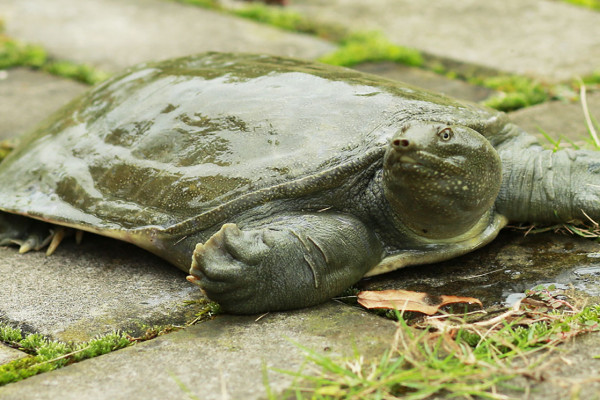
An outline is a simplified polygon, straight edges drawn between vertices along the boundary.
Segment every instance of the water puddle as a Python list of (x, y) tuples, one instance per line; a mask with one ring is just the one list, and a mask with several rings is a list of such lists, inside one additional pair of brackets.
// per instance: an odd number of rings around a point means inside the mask
[(524, 297), (524, 292), (542, 285), (547, 286), (553, 285), (559, 289), (575, 289), (578, 296), (589, 298), (588, 303), (600, 303), (600, 244), (589, 239), (548, 233), (525, 236), (519, 232), (504, 231), (491, 245), (470, 254), (438, 264), (411, 267), (384, 275), (363, 280), (358, 286), (363, 290), (402, 289), (427, 292), (436, 295), (452, 295), (476, 297), (481, 300), (486, 307), (498, 305), (510, 305)]

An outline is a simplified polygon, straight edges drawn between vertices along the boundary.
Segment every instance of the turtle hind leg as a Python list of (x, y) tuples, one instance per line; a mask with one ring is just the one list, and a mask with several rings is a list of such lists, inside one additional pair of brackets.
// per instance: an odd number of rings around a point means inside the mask
[(11, 245), (18, 245), (20, 253), (25, 253), (32, 250), (40, 250), (48, 246), (55, 235), (51, 224), (31, 219), (23, 216), (0, 212), (0, 245), (4, 246)]

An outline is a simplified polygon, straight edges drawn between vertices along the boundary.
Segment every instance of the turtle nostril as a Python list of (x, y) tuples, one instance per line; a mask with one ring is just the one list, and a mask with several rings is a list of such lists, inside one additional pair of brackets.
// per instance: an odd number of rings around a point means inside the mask
[(392, 144), (396, 147), (407, 147), (410, 145), (410, 141), (406, 139), (397, 139), (392, 142)]

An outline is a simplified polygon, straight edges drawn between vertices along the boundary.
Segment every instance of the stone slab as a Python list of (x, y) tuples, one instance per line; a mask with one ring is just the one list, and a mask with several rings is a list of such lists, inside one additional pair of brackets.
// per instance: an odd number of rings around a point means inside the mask
[(77, 245), (68, 237), (52, 256), (47, 256), (42, 252), (19, 254), (15, 248), (0, 247), (0, 319), (29, 332), (38, 332), (56, 339), (67, 341), (86, 341), (97, 335), (117, 330), (140, 332), (142, 325), (163, 324), (181, 324), (193, 319), (194, 308), (183, 303), (202, 298), (199, 290), (185, 280), (186, 274), (156, 257), (131, 245), (90, 234), (85, 236), (82, 245)]
[(22, 68), (13, 69), (0, 71), (0, 140), (16, 137), (28, 131), (57, 109), (88, 88), (86, 85), (38, 71), (34, 71)]
[(459, 2), (453, 0), (423, 1), (401, 0), (381, 0), (374, 2), (359, 0), (296, 0), (291, 2), (290, 7), (318, 21), (348, 25), (352, 30), (381, 30), (394, 43), (418, 49), (435, 56), (505, 72), (531, 76), (550, 81), (569, 80), (576, 76), (586, 76), (597, 70), (600, 63), (600, 15), (596, 12), (559, 1), (543, 0), (515, 0), (495, 1), (463, 0)]
[[(597, 357), (600, 353), (600, 333), (590, 333), (577, 337), (571, 341), (558, 347), (552, 355), (542, 360), (543, 367), (538, 370), (541, 374), (542, 380), (533, 385), (527, 399), (532, 400), (595, 399), (599, 399), (600, 387), (600, 379), (598, 372), (600, 365), (600, 361)], [(523, 391), (514, 391), (506, 393), (510, 398), (519, 399), (523, 398)], [(524, 381), (520, 380), (522, 386)]]
[[(549, 136), (555, 139), (563, 137), (578, 145), (585, 145), (590, 139), (581, 103), (577, 102), (570, 102), (552, 101), (523, 109), (510, 113), (511, 120), (523, 128), (527, 131), (540, 137), (542, 142), (549, 143), (539, 132), (539, 128), (546, 132)], [(600, 92), (587, 93), (587, 101), (590, 114), (600, 121)]]
[(27, 356), (27, 354), (18, 350), (12, 348), (0, 343), (0, 366), (14, 360), (22, 358)]
[[(271, 313), (258, 320), (254, 317), (222, 316), (210, 322), (201, 324), (146, 342), (0, 388), (0, 396), (3, 400), (82, 399), (96, 400), (101, 399), (240, 399), (249, 400), (266, 398), (266, 390), (263, 381), (263, 370), (267, 371), (270, 389), (276, 396), (291, 385), (295, 377), (272, 370), (277, 369), (297, 372), (306, 359), (297, 344), (335, 359), (351, 355), (355, 349), (368, 358), (370, 354), (379, 355), (391, 346), (396, 324), (360, 310), (339, 304), (330, 303), (313, 309), (282, 313)], [(320, 373), (308, 368), (303, 372)]]
[(286, 32), (271, 27), (200, 8), (164, 0), (98, 0), (90, 1), (68, 0), (0, 0), (0, 15), (4, 20), (8, 34), (22, 41), (41, 44), (52, 56), (77, 62), (91, 64), (101, 69), (112, 72), (140, 62), (153, 61), (207, 51), (237, 51), (265, 53), (313, 59), (334, 49), (333, 44), (310, 36)]
[(472, 85), (463, 81), (454, 79), (449, 79), (439, 74), (418, 68), (414, 68), (390, 62), (383, 62), (381, 63), (367, 63), (355, 66), (353, 68), (361, 71), (378, 75), (391, 79), (401, 81), (459, 99), (477, 102), (483, 101), (492, 95), (496, 93), (494, 90), (480, 86)]

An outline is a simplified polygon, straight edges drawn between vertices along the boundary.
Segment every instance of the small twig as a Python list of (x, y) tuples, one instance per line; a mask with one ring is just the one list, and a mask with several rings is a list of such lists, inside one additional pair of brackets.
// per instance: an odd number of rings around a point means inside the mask
[(269, 312), (265, 313), (261, 315), (255, 319), (255, 322), (257, 322), (269, 314)]
[(481, 277), (495, 273), (504, 270), (504, 268), (500, 268), (488, 272), (476, 275), (469, 276), (462, 279), (472, 279)]
[(81, 349), (63, 355), (53, 359), (44, 361), (37, 364), (38, 365), (49, 363), (60, 360), (66, 358), (84, 351), (90, 348), (92, 346), (90, 345), (87, 346)]
[(589, 220), (593, 225), (595, 227), (599, 227), (599, 224), (594, 220), (582, 209), (581, 210), (585, 217), (589, 219)]
[(593, 125), (590, 115), (587, 103), (586, 94), (586, 90), (585, 85), (581, 79), (579, 79), (581, 85), (580, 88), (580, 97), (583, 111), (586, 122), (587, 127), (595, 143), (596, 147), (600, 147), (600, 141)]
[(527, 236), (535, 227), (535, 225), (531, 225), (526, 231), (524, 234), (524, 236)]

